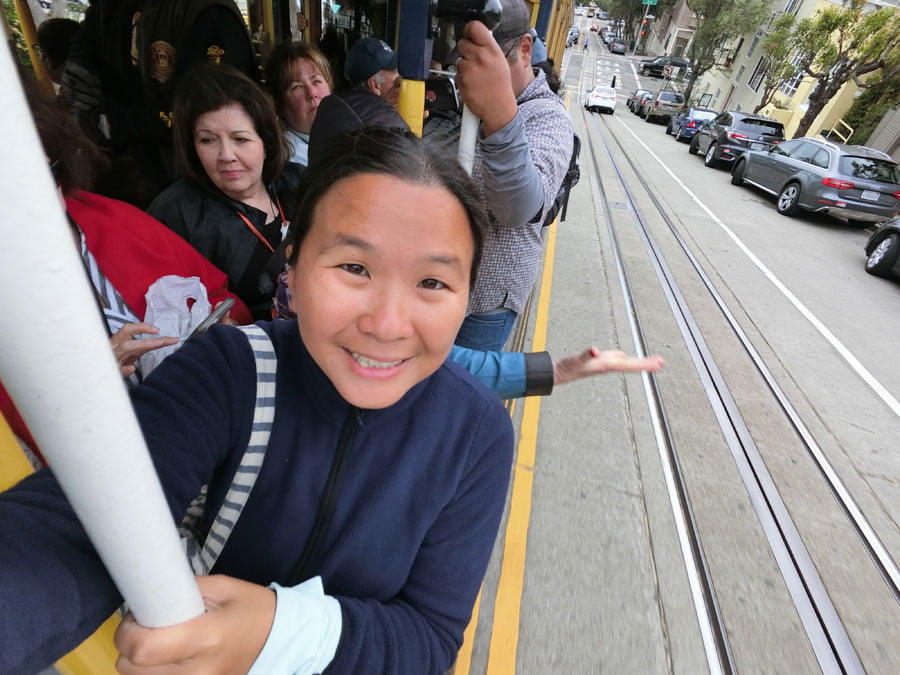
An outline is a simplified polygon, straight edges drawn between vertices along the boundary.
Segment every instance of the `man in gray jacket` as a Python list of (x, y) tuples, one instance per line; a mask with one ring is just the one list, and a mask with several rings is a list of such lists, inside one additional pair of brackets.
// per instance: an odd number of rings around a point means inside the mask
[(481, 121), (472, 175), (490, 217), (483, 255), (465, 321), (456, 340), (459, 345), (476, 349), (501, 350), (537, 278), (542, 254), (541, 228), (545, 211), (553, 204), (568, 168), (572, 152), (574, 132), (568, 114), (560, 99), (549, 89), (543, 70), (531, 68), (532, 44), (529, 13), (522, 0), (503, 0), (501, 22), (492, 34), (481, 22), (469, 22), (457, 44), (457, 86), (466, 105)]

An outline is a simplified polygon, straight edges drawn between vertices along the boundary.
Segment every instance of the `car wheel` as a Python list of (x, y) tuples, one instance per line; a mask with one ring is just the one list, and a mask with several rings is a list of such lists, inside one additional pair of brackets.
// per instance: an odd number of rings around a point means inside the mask
[(711, 142), (704, 157), (705, 166), (712, 168), (716, 168), (719, 164), (719, 160), (717, 160), (715, 156), (716, 144)]
[(647, 69), (642, 67), (640, 72), (641, 76), (642, 76), (646, 77), (647, 73)]
[(668, 136), (672, 134), (672, 129), (671, 120), (670, 120), (666, 127), (665, 132)]
[(644, 118), (646, 123), (651, 123), (653, 119), (653, 116), (650, 115), (648, 111)]
[(891, 234), (880, 242), (868, 257), (866, 264), (866, 271), (876, 276), (887, 277), (891, 277), (891, 269), (900, 252), (900, 235), (895, 234)]
[(678, 128), (673, 130), (673, 132), (674, 138), (676, 142), (681, 141), (682, 137), (682, 128), (679, 124)]
[(799, 209), (798, 204), (800, 193), (800, 188), (799, 184), (795, 182), (791, 182), (783, 187), (777, 198), (776, 206), (779, 213), (786, 216), (791, 216), (796, 215)]
[(691, 140), (688, 150), (689, 154), (695, 155), (698, 154), (699, 148), (699, 137), (695, 135)]
[(744, 184), (744, 177), (746, 161), (744, 160), (739, 160), (732, 171), (731, 178), (731, 185), (740, 186)]

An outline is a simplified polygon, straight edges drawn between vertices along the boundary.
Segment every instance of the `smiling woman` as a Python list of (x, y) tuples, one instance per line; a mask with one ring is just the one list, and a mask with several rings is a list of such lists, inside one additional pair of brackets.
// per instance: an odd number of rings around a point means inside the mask
[[(371, 130), (345, 135), (316, 159), (304, 177), (303, 198), (289, 238), (290, 284), (298, 321), (260, 322), (254, 345), (273, 343), (275, 396), (271, 434), (255, 485), (209, 577), (196, 578), (208, 608), (204, 615), (173, 627), (145, 629), (126, 616), (116, 636), (120, 672), (358, 673), (362, 672), (445, 673), (455, 660), (492, 549), (505, 498), (514, 442), (511, 421), (499, 399), (446, 357), (465, 314), (467, 296), (478, 261), (485, 219), (472, 184), (454, 159), (429, 154), (408, 134)], [(254, 352), (247, 335), (235, 327), (216, 326), (169, 357), (133, 395), (133, 403), (175, 520), (179, 521), (202, 484), (208, 485), (206, 513), (214, 515), (225, 498), (253, 434), (257, 379)], [(16, 654), (13, 671), (36, 670), (76, 644), (113, 610), (120, 600), (52, 475), (45, 470), (0, 496), (0, 549), (6, 553), (0, 571), (0, 655)], [(46, 527), (25, 526), (39, 516)]]
[(176, 161), (181, 178), (158, 196), (147, 211), (182, 237), (229, 277), (229, 289), (244, 300), (256, 318), (270, 318), (275, 276), (283, 269), (284, 257), (282, 242), (288, 226), (285, 213), (291, 211), (291, 195), (277, 183), (284, 166), (287, 148), (272, 104), (261, 89), (242, 73), (227, 66), (205, 63), (192, 67), (179, 82), (175, 103), (175, 141)]

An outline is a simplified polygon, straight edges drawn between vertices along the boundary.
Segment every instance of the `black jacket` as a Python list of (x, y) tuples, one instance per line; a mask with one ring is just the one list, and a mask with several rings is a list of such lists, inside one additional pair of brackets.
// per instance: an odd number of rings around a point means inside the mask
[[(211, 262), (228, 276), (230, 290), (243, 300), (256, 318), (271, 318), (270, 310), (275, 289), (274, 275), (284, 269), (285, 262), (281, 231), (282, 222), (280, 217), (266, 225), (266, 214), (256, 208), (230, 198), (218, 191), (195, 186), (181, 178), (160, 194), (149, 206), (148, 213), (162, 222), (189, 243)], [(275, 250), (274, 254), (254, 234), (239, 214), (245, 215)]]

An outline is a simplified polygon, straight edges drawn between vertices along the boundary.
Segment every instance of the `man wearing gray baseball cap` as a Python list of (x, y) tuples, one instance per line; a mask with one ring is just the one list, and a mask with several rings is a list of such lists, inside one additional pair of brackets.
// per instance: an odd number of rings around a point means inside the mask
[(530, 13), (523, 0), (502, 0), (501, 21), (492, 34), (482, 22), (468, 22), (456, 46), (458, 55), (456, 83), (467, 107), (481, 120), (474, 160), (472, 176), (490, 218), (481, 259), (466, 318), (455, 343), (472, 349), (499, 350), (504, 346), (518, 314), (523, 310), (538, 274), (543, 251), (541, 233), (544, 216), (553, 205), (569, 165), (573, 150), (574, 132), (566, 108), (548, 86), (544, 71), (532, 67), (533, 38), (530, 29)]
[(359, 40), (351, 47), (346, 56), (344, 72), (347, 79), (354, 88), (370, 91), (386, 99), (392, 106), (396, 107), (399, 99), (400, 84), (402, 79), (399, 75), (397, 54), (383, 41), (374, 37), (367, 37)]

